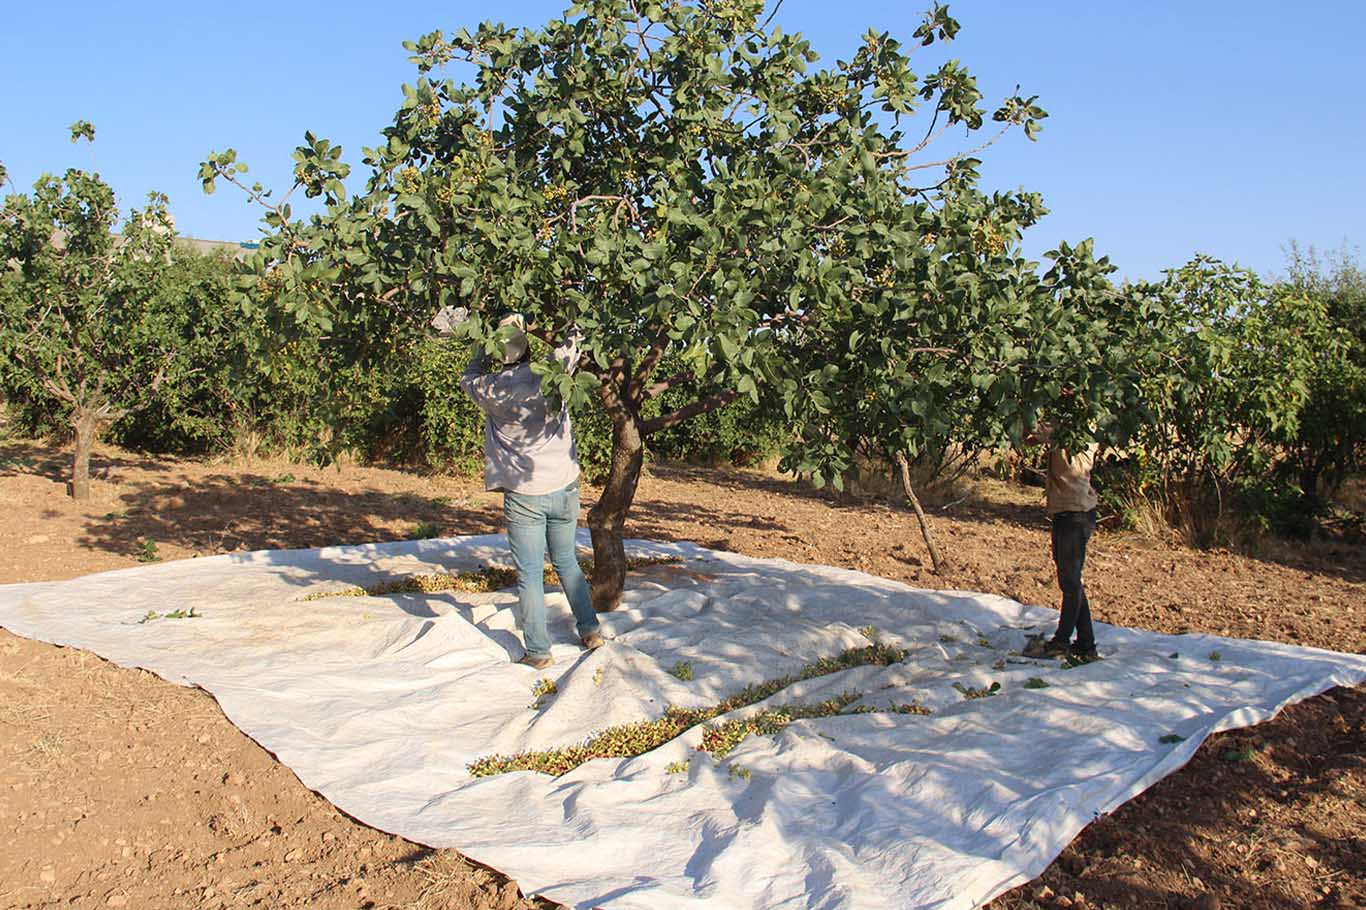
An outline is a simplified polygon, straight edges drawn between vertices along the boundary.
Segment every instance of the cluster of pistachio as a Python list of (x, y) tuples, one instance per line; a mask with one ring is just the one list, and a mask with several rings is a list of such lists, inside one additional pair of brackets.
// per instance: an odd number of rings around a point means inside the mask
[(1002, 252), (1006, 245), (1004, 238), (994, 223), (984, 218), (975, 225), (972, 235), (974, 246), (978, 251), (992, 255), (996, 255)]
[(416, 193), (422, 184), (422, 173), (418, 168), (412, 165), (406, 165), (398, 171), (396, 184), (401, 193)]
[(544, 702), (558, 693), (558, 686), (553, 680), (547, 679), (540, 679), (532, 686), (533, 703), (529, 706), (533, 709), (538, 710), (544, 706)]
[(554, 205), (568, 198), (571, 193), (570, 187), (566, 184), (552, 184), (545, 187), (542, 194), (547, 203)]
[[(833, 657), (822, 658), (808, 665), (798, 674), (779, 678), (751, 686), (713, 706), (694, 708), (667, 707), (663, 717), (609, 728), (594, 734), (585, 743), (548, 750), (524, 752), (509, 756), (495, 755), (481, 758), (467, 765), (472, 776), (481, 777), (521, 770), (530, 770), (558, 776), (594, 758), (624, 758), (637, 756), (656, 749), (697, 725), (764, 700), (799, 681), (815, 678), (859, 666), (887, 666), (905, 660), (906, 650), (875, 642), (869, 646), (849, 649)], [(785, 709), (791, 721), (793, 712), (809, 709), (796, 707)], [(828, 710), (818, 704), (809, 710), (822, 711)]]
[(794, 720), (839, 715), (848, 705), (862, 697), (860, 692), (846, 692), (841, 695), (813, 705), (787, 705), (761, 711), (746, 718), (726, 721), (720, 724), (708, 726), (703, 733), (701, 749), (718, 759), (723, 759), (749, 735), (773, 735), (782, 731)]
[(258, 294), (263, 298), (269, 297), (285, 286), (285, 279), (278, 268), (270, 267), (261, 275), (257, 278), (255, 287)]

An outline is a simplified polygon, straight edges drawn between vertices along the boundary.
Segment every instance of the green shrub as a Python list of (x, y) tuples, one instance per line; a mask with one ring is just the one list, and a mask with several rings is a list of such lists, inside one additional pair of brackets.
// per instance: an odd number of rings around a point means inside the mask
[(419, 432), (424, 460), (432, 466), (466, 472), (477, 471), (482, 464), (483, 432), (483, 417), (477, 406), (459, 387), (458, 381), (471, 355), (470, 346), (431, 342), (426, 342), (416, 348), (415, 368), (411, 371), (411, 379), (420, 396), (420, 405), (415, 415), (420, 427)]
[(1366, 275), (1359, 262), (1345, 251), (1321, 257), (1312, 247), (1305, 251), (1291, 243), (1288, 284), (1325, 308), (1328, 321), (1327, 337), (1319, 346), (1311, 368), (1308, 399), (1295, 429), (1285, 441), (1285, 472), (1299, 487), (1314, 511), (1321, 509), (1349, 477), (1366, 466)]
[(1176, 529), (1190, 544), (1201, 546), (1237, 543), (1243, 537), (1268, 532), (1303, 534), (1308, 527), (1294, 480), (1288, 478), (1286, 441), (1300, 436), (1317, 366), (1332, 349), (1329, 313), (1323, 303), (1293, 283), (1269, 284), (1248, 271), (1199, 256), (1183, 268), (1169, 272), (1160, 298), (1155, 298), (1146, 346), (1155, 353), (1158, 366), (1145, 377), (1139, 411), (1143, 417), (1121, 457), (1106, 463), (1104, 497), (1133, 527), (1154, 528), (1164, 524)]

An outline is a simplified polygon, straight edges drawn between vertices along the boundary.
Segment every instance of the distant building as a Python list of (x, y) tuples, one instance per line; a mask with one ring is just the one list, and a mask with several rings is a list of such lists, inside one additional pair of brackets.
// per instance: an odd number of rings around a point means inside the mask
[[(233, 258), (242, 259), (258, 248), (259, 244), (255, 242), (240, 242), (209, 240), (183, 236), (176, 236), (173, 242), (182, 247), (187, 247), (202, 255), (225, 254)], [(115, 244), (122, 244), (122, 234), (113, 234)], [(63, 242), (59, 236), (54, 238), (59, 245)]]
[(235, 258), (244, 258), (251, 252), (258, 248), (259, 244), (255, 242), (239, 242), (208, 240), (182, 236), (178, 236), (175, 241), (184, 246), (188, 246), (200, 253), (204, 254), (225, 253)]
[[(243, 259), (252, 252), (259, 248), (259, 243), (246, 241), (237, 242), (200, 239), (183, 235), (175, 235), (174, 242), (178, 245), (189, 248), (203, 255), (223, 253), (237, 259)], [(54, 231), (52, 239), (54, 246), (61, 248), (65, 246), (66, 234), (63, 230)], [(123, 234), (113, 233), (112, 238), (115, 246), (123, 244)], [(165, 233), (168, 229), (166, 225), (157, 224), (151, 226), (159, 233)], [(173, 217), (168, 212), (169, 230), (173, 232), (175, 224)], [(145, 213), (143, 217), (146, 225)]]

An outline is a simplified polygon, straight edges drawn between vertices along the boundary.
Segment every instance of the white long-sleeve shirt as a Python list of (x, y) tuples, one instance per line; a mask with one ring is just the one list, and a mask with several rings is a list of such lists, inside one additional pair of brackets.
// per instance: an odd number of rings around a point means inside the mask
[[(486, 357), (480, 352), (469, 364), (460, 380), (461, 387), (485, 413), (485, 481), (487, 490), (537, 495), (559, 491), (578, 478), (580, 471), (573, 429), (567, 407), (556, 408), (542, 393), (540, 379), (526, 362), (485, 374)], [(578, 336), (574, 332), (554, 351), (554, 355), (571, 373), (578, 361)]]

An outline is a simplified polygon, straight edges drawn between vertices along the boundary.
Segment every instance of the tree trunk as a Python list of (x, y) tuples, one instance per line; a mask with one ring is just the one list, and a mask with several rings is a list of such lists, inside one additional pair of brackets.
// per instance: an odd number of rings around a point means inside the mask
[(929, 522), (913, 489), (911, 482), (908, 462), (904, 454), (897, 453), (896, 460), (903, 491), (916, 516), (931, 559), (933, 574), (941, 574), (943, 566), (943, 561), (934, 539)]
[(73, 424), (75, 432), (75, 448), (70, 492), (73, 499), (81, 502), (88, 501), (91, 495), (89, 469), (91, 453), (99, 431), (99, 421), (93, 409), (86, 407), (78, 407), (73, 416)]
[(1307, 456), (1300, 469), (1300, 484), (1303, 496), (1311, 509), (1318, 510), (1321, 506), (1323, 501), (1319, 494), (1320, 480), (1320, 472), (1316, 463)]
[(591, 531), (594, 561), (590, 588), (595, 607), (600, 612), (610, 611), (618, 607), (624, 586), (627, 567), (623, 539), (624, 524), (633, 501), (643, 463), (643, 442), (637, 418), (623, 407), (613, 414), (613, 442), (610, 475), (599, 499), (588, 515), (588, 525)]

